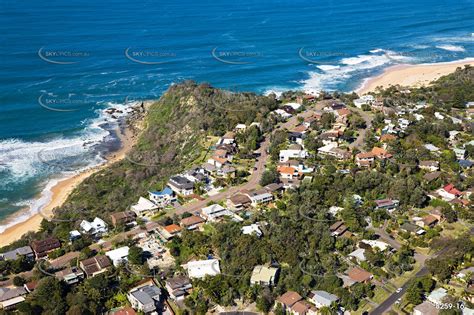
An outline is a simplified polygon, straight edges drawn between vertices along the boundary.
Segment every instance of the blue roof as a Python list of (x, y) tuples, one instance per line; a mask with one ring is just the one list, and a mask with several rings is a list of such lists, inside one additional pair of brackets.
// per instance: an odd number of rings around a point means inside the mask
[(167, 187), (161, 191), (149, 192), (152, 194), (161, 196), (166, 195), (173, 195), (173, 191), (168, 187)]
[(462, 167), (468, 168), (473, 166), (472, 165), (474, 164), (474, 162), (473, 162), (469, 160), (459, 160), (459, 165)]

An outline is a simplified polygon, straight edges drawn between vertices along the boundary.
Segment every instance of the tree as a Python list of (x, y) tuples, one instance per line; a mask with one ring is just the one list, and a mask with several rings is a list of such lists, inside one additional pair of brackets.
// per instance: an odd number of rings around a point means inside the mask
[(66, 290), (62, 283), (57, 278), (53, 277), (45, 277), (40, 280), (35, 290), (30, 294), (31, 300), (31, 304), (42, 309), (44, 314), (62, 314), (66, 312), (67, 306), (64, 300)]
[(18, 287), (23, 286), (26, 282), (26, 281), (23, 277), (19, 276), (15, 276), (13, 279), (13, 284)]
[(130, 247), (128, 257), (129, 262), (136, 265), (140, 265), (143, 264), (143, 250), (139, 247), (134, 245)]
[(267, 170), (262, 174), (262, 178), (260, 180), (260, 184), (261, 186), (265, 186), (272, 183), (277, 183), (279, 180), (279, 174), (275, 168), (271, 168)]
[(414, 281), (409, 287), (406, 292), (405, 296), (405, 300), (409, 303), (415, 305), (422, 303), (423, 299), (423, 292), (420, 286), (418, 281)]

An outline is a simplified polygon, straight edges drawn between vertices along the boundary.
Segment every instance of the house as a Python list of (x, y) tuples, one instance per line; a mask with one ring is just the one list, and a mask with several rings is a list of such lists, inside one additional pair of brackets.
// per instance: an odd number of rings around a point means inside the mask
[(454, 148), (453, 150), (455, 154), (457, 159), (460, 160), (464, 159), (466, 155), (466, 150), (464, 149)]
[(201, 212), (204, 218), (209, 221), (213, 222), (223, 218), (223, 217), (228, 216), (232, 217), (234, 214), (230, 211), (218, 204), (214, 204), (207, 207), (203, 208), (202, 208)]
[(382, 241), (376, 240), (362, 240), (360, 246), (362, 246), (362, 244), (365, 244), (380, 251), (384, 251), (390, 248), (390, 245)]
[(229, 209), (236, 211), (240, 211), (247, 207), (251, 205), (252, 201), (251, 200), (247, 195), (241, 194), (236, 194), (227, 199), (226, 204)]
[(461, 159), (461, 160), (458, 161), (459, 166), (462, 168), (466, 169), (470, 169), (474, 164), (474, 162), (473, 161)]
[(135, 315), (137, 314), (134, 309), (129, 306), (127, 306), (125, 307), (115, 308), (111, 310), (106, 314), (110, 315)]
[(281, 304), (285, 312), (286, 311), (290, 311), (290, 309), (294, 304), (303, 299), (297, 292), (292, 291), (288, 291), (276, 299), (276, 304)]
[(425, 144), (424, 147), (429, 151), (433, 153), (436, 153), (440, 151), (440, 149), (432, 144)]
[(273, 112), (278, 116), (279, 116), (284, 120), (286, 120), (292, 117), (292, 115), (281, 109), (277, 109)]
[(289, 179), (298, 178), (301, 176), (297, 169), (291, 166), (278, 166), (277, 168), (277, 172), (279, 173), (281, 178)]
[(135, 287), (128, 291), (127, 298), (133, 308), (146, 314), (158, 314), (157, 310), (161, 309), (162, 307), (161, 303), (162, 295), (161, 289), (157, 287), (154, 283), (148, 283)]
[(215, 259), (207, 259), (209, 260), (191, 261), (184, 266), (187, 271), (189, 278), (193, 279), (197, 278), (200, 279), (206, 276), (215, 276), (220, 274), (219, 260)]
[(107, 224), (101, 219), (97, 217), (96, 216), (92, 222), (90, 222), (86, 220), (82, 220), (80, 224), (80, 229), (81, 229), (83, 233), (88, 234), (92, 236), (100, 236), (108, 232)]
[(309, 300), (318, 308), (326, 307), (330, 307), (333, 303), (335, 303), (340, 299), (335, 295), (331, 294), (325, 291), (311, 291), (309, 295), (308, 296)]
[(213, 165), (218, 169), (222, 168), (223, 166), (228, 164), (230, 163), (228, 159), (216, 156), (212, 156), (212, 157), (208, 159), (207, 163)]
[(385, 149), (377, 147), (374, 147), (371, 151), (372, 154), (377, 158), (382, 160), (391, 158), (392, 156), (392, 154), (388, 153)]
[(216, 175), (226, 178), (235, 178), (235, 175), (237, 170), (233, 166), (227, 165), (225, 165), (221, 168), (217, 169)]
[(65, 269), (64, 269), (55, 273), (55, 275), (58, 279), (63, 281), (67, 284), (70, 285), (75, 284), (84, 279), (84, 272), (80, 269), (77, 267), (70, 267)]
[(353, 251), (354, 252), (349, 253), (349, 256), (355, 258), (359, 263), (362, 262), (366, 261), (365, 253), (365, 249), (361, 248), (359, 248)]
[(420, 169), (427, 170), (431, 172), (438, 171), (439, 169), (439, 161), (429, 160), (427, 161), (420, 161), (418, 166), (419, 166)]
[(183, 300), (188, 293), (192, 288), (192, 286), (191, 282), (189, 278), (183, 275), (180, 275), (166, 280), (165, 285), (170, 297), (174, 300)]
[(356, 154), (355, 158), (356, 164), (360, 167), (370, 167), (374, 161), (375, 159), (375, 155), (371, 152), (364, 152)]
[(143, 197), (140, 197), (137, 203), (138, 204), (132, 205), (130, 209), (138, 216), (142, 216), (146, 214), (151, 211), (155, 210), (159, 208), (156, 204), (151, 201), (150, 200)]
[(378, 199), (380, 200), (375, 200), (376, 205), (376, 209), (384, 209), (389, 211), (390, 212), (394, 210), (399, 206), (399, 202), (398, 200), (388, 199)]
[(27, 292), (23, 287), (12, 288), (0, 287), (0, 309), (6, 310), (10, 310), (15, 309), (17, 305), (25, 301), (25, 300), (24, 296), (28, 293)]
[(168, 240), (180, 234), (180, 233), (182, 229), (179, 225), (173, 224), (171, 224), (164, 227), (162, 227), (160, 231), (162, 236), (167, 240)]
[(117, 212), (110, 215), (113, 226), (115, 227), (133, 222), (136, 218), (136, 214), (132, 211), (124, 211), (122, 212)]
[(313, 306), (304, 300), (300, 300), (294, 304), (289, 309), (290, 313), (296, 315), (303, 315), (316, 314), (316, 311)]
[(445, 185), (444, 187), (437, 190), (436, 191), (437, 194), (445, 201), (450, 201), (461, 196), (462, 193), (458, 190), (455, 188), (453, 184), (447, 184), (449, 185)]
[(352, 267), (347, 273), (348, 277), (353, 281), (357, 283), (362, 283), (360, 282), (368, 283), (373, 277), (374, 276), (370, 273), (359, 267)]
[(405, 222), (400, 226), (400, 230), (413, 234), (417, 233), (419, 231), (419, 227), (416, 225), (411, 223)]
[(129, 247), (128, 246), (124, 246), (107, 252), (105, 254), (112, 262), (115, 267), (116, 267), (123, 263), (126, 263), (128, 260)]
[(272, 183), (263, 187), (267, 192), (273, 194), (279, 197), (284, 190), (283, 184), (279, 183)]
[(345, 232), (347, 231), (347, 228), (342, 221), (338, 221), (331, 225), (330, 228), (329, 227), (332, 236), (340, 236)]
[(235, 143), (235, 133), (230, 131), (225, 134), (224, 135), (224, 136), (220, 138), (217, 144), (231, 144)]
[(108, 267), (112, 265), (109, 259), (104, 255), (100, 255), (80, 261), (80, 267), (84, 272), (87, 278), (88, 277), (92, 277), (102, 273), (106, 271)]
[(434, 180), (435, 180), (441, 176), (441, 172), (437, 171), (429, 173), (428, 173), (423, 176), (423, 179), (429, 182), (433, 181)]
[(439, 220), (435, 217), (433, 215), (429, 215), (416, 222), (416, 226), (417, 225), (423, 228), (426, 227), (431, 227), (435, 226), (438, 222)]
[(331, 143), (322, 147), (318, 148), (318, 154), (322, 156), (330, 156), (340, 160), (347, 160), (351, 158), (352, 157), (351, 153), (346, 150), (341, 149), (337, 147), (337, 143)]
[(43, 240), (36, 240), (32, 241), (31, 246), (35, 254), (36, 259), (38, 259), (47, 256), (48, 253), (61, 247), (60, 241), (57, 238), (51, 237)]
[(237, 124), (235, 128), (234, 127), (235, 132), (239, 133), (240, 132), (245, 132), (245, 131), (247, 128), (248, 127), (244, 124)]
[(435, 315), (439, 314), (439, 309), (437, 308), (432, 304), (427, 301), (424, 301), (424, 302), (416, 306), (413, 310), (413, 315)]
[(463, 269), (457, 273), (459, 274), (456, 275), (457, 278), (467, 282), (469, 283), (474, 277), (474, 266)]
[(249, 235), (255, 235), (259, 238), (263, 235), (262, 230), (261, 232), (259, 224), (250, 224), (252, 225), (244, 226), (241, 228), (242, 234)]
[(257, 265), (259, 266), (255, 266), (252, 272), (250, 280), (251, 285), (272, 286), (278, 281), (279, 268), (263, 266), (261, 265)]
[(163, 206), (167, 205), (176, 200), (173, 190), (169, 187), (165, 187), (162, 191), (157, 191), (149, 192), (149, 199), (158, 205)]
[(292, 146), (291, 144), (287, 150), (281, 150), (279, 154), (279, 161), (281, 162), (285, 162), (291, 159), (306, 159), (309, 155), (310, 154), (299, 145), (297, 144), (293, 144)]
[(199, 216), (195, 215), (194, 215), (184, 218), (180, 221), (180, 225), (188, 230), (192, 230), (199, 229), (205, 222), (205, 220)]
[(76, 240), (81, 238), (82, 237), (81, 233), (77, 230), (73, 230), (69, 232), (69, 241), (72, 242)]
[(296, 111), (301, 108), (302, 105), (298, 103), (290, 102), (292, 103), (287, 103), (282, 105), (284, 106), (288, 106), (292, 108)]
[(244, 190), (240, 193), (247, 195), (250, 199), (251, 201), (251, 205), (255, 207), (259, 205), (268, 203), (272, 201), (273, 199), (273, 195), (268, 192), (264, 189), (263, 188), (258, 190), (253, 190), (247, 191), (249, 190)]
[(18, 259), (22, 257), (26, 257), (29, 260), (34, 260), (35, 256), (33, 251), (31, 247), (29, 246), (24, 246), (6, 252), (4, 253), (0, 253), (0, 260), (14, 260)]
[(353, 102), (355, 107), (356, 106), (358, 108), (362, 108), (363, 105), (371, 105), (375, 100), (374, 96), (370, 95), (366, 95), (362, 96), (359, 99), (355, 99)]
[(445, 298), (448, 296), (447, 290), (443, 288), (438, 288), (433, 291), (427, 296), (427, 300), (433, 304), (435, 305), (444, 303)]
[(36, 288), (38, 283), (38, 281), (30, 281), (26, 283), (23, 286), (28, 293), (29, 293), (33, 292)]
[(177, 175), (179, 176), (174, 176), (169, 179), (168, 184), (168, 185), (176, 194), (184, 196), (188, 196), (192, 194), (193, 194), (194, 187), (194, 183), (185, 177), (183, 176)]

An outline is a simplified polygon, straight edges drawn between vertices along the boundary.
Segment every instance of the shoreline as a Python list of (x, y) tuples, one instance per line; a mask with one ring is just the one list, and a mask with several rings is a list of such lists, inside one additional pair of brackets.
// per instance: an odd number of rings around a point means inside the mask
[[(121, 146), (118, 150), (110, 152), (105, 155), (105, 162), (99, 165), (81, 171), (69, 177), (56, 180), (52, 179), (56, 181), (49, 191), (50, 195), (45, 205), (35, 213), (29, 213), (19, 212), (18, 215), (23, 216), (30, 215), (24, 220), (6, 228), (0, 235), (0, 247), (6, 246), (19, 239), (25, 234), (29, 232), (35, 232), (39, 230), (41, 222), (44, 218), (50, 219), (54, 216), (53, 209), (62, 205), (77, 186), (90, 176), (95, 173), (123, 159), (133, 146), (138, 138), (139, 133), (142, 129), (143, 119), (146, 115), (146, 111), (144, 115), (141, 119), (136, 120), (130, 125), (123, 127), (118, 126), (115, 130)], [(145, 104), (147, 108), (153, 101), (146, 101)]]
[(397, 85), (415, 87), (426, 86), (443, 76), (447, 75), (455, 71), (459, 67), (466, 65), (474, 66), (474, 58), (469, 58), (450, 62), (423, 64), (404, 64), (396, 65), (386, 68), (383, 73), (377, 76), (366, 79), (359, 88), (353, 91), (360, 95), (375, 91), (378, 86), (385, 88), (390, 86)]

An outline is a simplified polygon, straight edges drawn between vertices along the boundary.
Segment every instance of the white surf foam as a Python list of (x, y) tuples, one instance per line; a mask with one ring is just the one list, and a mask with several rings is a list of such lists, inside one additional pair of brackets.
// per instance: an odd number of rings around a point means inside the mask
[(455, 52), (464, 52), (466, 51), (464, 47), (459, 45), (450, 45), (446, 44), (448, 45), (437, 45), (436, 48), (437, 48), (448, 51)]
[(334, 90), (335, 85), (345, 82), (355, 75), (363, 73), (379, 68), (398, 63), (406, 63), (412, 61), (412, 57), (402, 55), (393, 51), (377, 48), (378, 49), (371, 50), (369, 54), (363, 54), (352, 57), (349, 57), (341, 59), (338, 65), (323, 65), (317, 66), (318, 69), (323, 71), (309, 71), (309, 78), (303, 81), (303, 89), (306, 91), (317, 92), (323, 90)]

